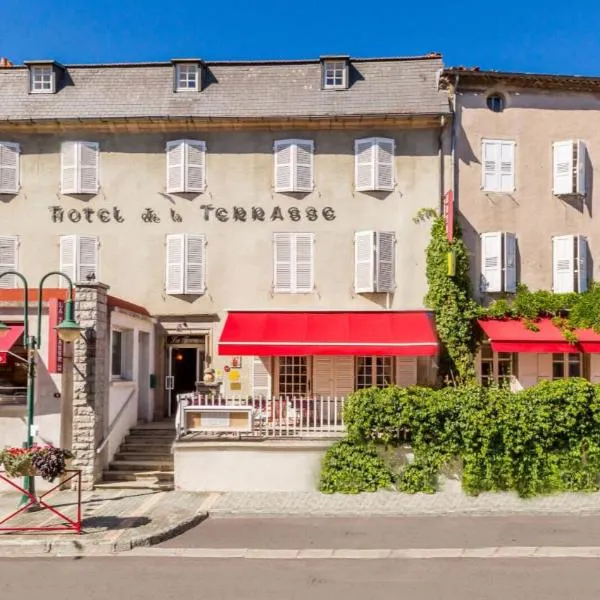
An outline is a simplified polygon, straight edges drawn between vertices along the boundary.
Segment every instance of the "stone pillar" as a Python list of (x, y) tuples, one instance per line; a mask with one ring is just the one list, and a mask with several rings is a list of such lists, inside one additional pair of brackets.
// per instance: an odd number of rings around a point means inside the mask
[(82, 334), (74, 345), (73, 358), (74, 371), (73, 376), (73, 422), (72, 447), (74, 455), (73, 468), (82, 469), (82, 489), (91, 490), (95, 482), (101, 479), (103, 463), (102, 457), (95, 452), (104, 437), (106, 425), (105, 420), (105, 411), (108, 405), (109, 378), (108, 349), (109, 340), (107, 296), (108, 286), (99, 283), (78, 285), (76, 290), (75, 311), (75, 319), (83, 329)]

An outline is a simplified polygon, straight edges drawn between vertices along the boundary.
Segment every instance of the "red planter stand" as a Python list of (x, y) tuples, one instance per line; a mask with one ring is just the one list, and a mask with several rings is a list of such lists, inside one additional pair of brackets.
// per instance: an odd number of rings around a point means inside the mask
[[(81, 470), (66, 470), (67, 477), (49, 490), (36, 497), (28, 493), (29, 492), (19, 485), (11, 478), (6, 477), (5, 471), (0, 471), (0, 481), (6, 482), (22, 494), (29, 497), (29, 501), (12, 513), (4, 517), (0, 518), (0, 532), (48, 532), (71, 531), (77, 533), (81, 533), (81, 524), (82, 520), (81, 515)], [(75, 480), (77, 484), (77, 496), (76, 515), (75, 519), (70, 518), (55, 507), (47, 503), (45, 499), (58, 490), (65, 483)], [(43, 511), (48, 511), (65, 522), (61, 524), (42, 526), (6, 526), (5, 524), (16, 518), (26, 512), (29, 508), (34, 506), (38, 508), (36, 515)]]

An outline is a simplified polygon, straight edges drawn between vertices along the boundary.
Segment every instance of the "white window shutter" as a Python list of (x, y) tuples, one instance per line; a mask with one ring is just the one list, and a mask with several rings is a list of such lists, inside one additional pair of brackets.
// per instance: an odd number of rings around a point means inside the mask
[(587, 238), (584, 236), (577, 236), (577, 281), (578, 287), (576, 291), (582, 293), (588, 290), (588, 272), (587, 251), (588, 253)]
[[(77, 264), (77, 249), (78, 241), (76, 235), (66, 235), (60, 237), (60, 259), (59, 272), (66, 274), (73, 282), (77, 281), (76, 262)], [(67, 285), (65, 278), (59, 277), (59, 287), (66, 287)]]
[(417, 370), (418, 368), (417, 357), (411, 356), (398, 356), (396, 359), (396, 385), (403, 387), (409, 387), (417, 384)]
[(516, 238), (515, 234), (506, 232), (504, 236), (504, 291), (510, 293), (515, 293), (517, 286), (516, 257)]
[(574, 152), (573, 141), (565, 141), (563, 142), (557, 142), (553, 144), (553, 193), (556, 195), (571, 194), (575, 191), (573, 187), (574, 175)]
[(394, 166), (395, 144), (394, 139), (377, 138), (376, 155), (376, 190), (394, 190)]
[(357, 191), (370, 191), (375, 189), (375, 174), (376, 148), (376, 138), (367, 138), (355, 140), (355, 187)]
[(19, 168), (20, 148), (19, 144), (7, 142), (0, 142), (0, 194), (16, 194), (19, 190)]
[(505, 192), (513, 192), (515, 189), (515, 143), (510, 141), (503, 141), (500, 145), (500, 191)]
[[(7, 271), (16, 271), (18, 268), (18, 238), (15, 236), (0, 236), (0, 274), (1, 274)], [(13, 288), (17, 287), (17, 277), (13, 275), (8, 275), (0, 278), (0, 288)]]
[(382, 293), (389, 293), (395, 291), (395, 234), (392, 232), (377, 232), (376, 237), (376, 291)]
[(292, 233), (274, 233), (274, 292), (292, 292), (292, 271), (295, 266), (293, 263), (295, 251), (295, 240)]
[(575, 238), (571, 235), (559, 236), (553, 237), (553, 291), (556, 293), (566, 293), (574, 291), (574, 272), (575, 268), (574, 261), (574, 250)]
[(190, 140), (185, 140), (185, 192), (203, 192), (205, 188), (205, 177), (206, 145), (204, 141)]
[(498, 232), (492, 233), (485, 233), (481, 234), (481, 292), (502, 292), (502, 233)]
[(271, 357), (264, 357), (254, 356), (252, 359), (252, 394), (253, 398), (271, 398), (272, 392), (272, 378)]
[(205, 277), (206, 271), (206, 240), (204, 235), (187, 234), (185, 237), (185, 248), (186, 252), (185, 259), (185, 294), (195, 294), (199, 295), (204, 293), (206, 289)]
[(498, 143), (490, 140), (482, 140), (482, 189), (485, 191), (499, 191), (500, 187), (500, 147)]
[(168, 141), (166, 145), (167, 165), (167, 175), (166, 173), (167, 182), (166, 189), (168, 193), (176, 193), (185, 191), (184, 169), (185, 155), (185, 140)]
[(166, 267), (166, 294), (184, 294), (184, 278), (185, 274), (184, 270), (185, 254), (185, 234), (172, 234), (167, 236)]
[(301, 192), (310, 192), (313, 190), (314, 152), (314, 143), (310, 140), (296, 140), (295, 145), (295, 165), (294, 174), (295, 178), (294, 187), (294, 191)]
[(63, 142), (61, 146), (61, 192), (64, 194), (71, 194), (78, 193), (78, 164), (79, 152), (77, 142)]
[(298, 293), (309, 293), (313, 291), (314, 285), (314, 262), (313, 258), (314, 252), (314, 234), (310, 233), (295, 233), (295, 280), (294, 291)]
[(82, 235), (78, 237), (77, 267), (76, 271), (77, 275), (77, 281), (82, 283), (99, 281), (98, 266), (98, 237)]
[(99, 147), (98, 143), (92, 142), (78, 142), (79, 160), (78, 193), (95, 194), (98, 192), (99, 184), (99, 178), (98, 174), (99, 166)]
[(586, 178), (587, 152), (586, 147), (583, 141), (577, 140), (576, 144), (577, 146), (577, 169), (576, 178), (577, 188), (576, 190), (577, 194), (584, 195), (586, 194)]
[(291, 140), (279, 140), (274, 143), (275, 181), (275, 191), (280, 192), (288, 192), (293, 191), (294, 182), (293, 181), (293, 163), (294, 145)]
[(375, 231), (360, 231), (355, 233), (355, 293), (370, 293), (375, 291)]

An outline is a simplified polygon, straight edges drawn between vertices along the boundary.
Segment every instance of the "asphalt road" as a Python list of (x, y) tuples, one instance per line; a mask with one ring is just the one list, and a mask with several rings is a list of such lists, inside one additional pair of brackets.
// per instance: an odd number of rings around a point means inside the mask
[(274, 600), (371, 600), (405, 598), (420, 600), (596, 600), (600, 597), (600, 579), (597, 560), (566, 559), (484, 560), (345, 561), (341, 560), (308, 561), (219, 560), (168, 558), (114, 558), (49, 559), (0, 559), (0, 599), (5, 600), (22, 600), (26, 598), (42, 598), (46, 600), (243, 600), (247, 599)]

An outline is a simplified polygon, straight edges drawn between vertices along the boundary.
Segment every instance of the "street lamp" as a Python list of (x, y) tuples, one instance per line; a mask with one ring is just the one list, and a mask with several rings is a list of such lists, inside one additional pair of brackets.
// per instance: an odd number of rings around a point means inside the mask
[[(37, 337), (29, 335), (29, 287), (27, 281), (23, 275), (16, 271), (6, 271), (0, 274), (0, 278), (9, 275), (13, 275), (19, 278), (23, 284), (24, 290), (24, 345), (27, 351), (27, 437), (23, 447), (30, 449), (33, 443), (34, 407), (35, 377), (35, 350), (40, 347), (41, 339), (42, 301), (44, 283), (50, 276), (57, 275), (66, 279), (69, 287), (69, 293), (65, 309), (65, 317), (61, 323), (55, 327), (60, 339), (66, 342), (74, 342), (78, 337), (82, 329), (74, 320), (74, 311), (73, 298), (74, 286), (72, 280), (65, 274), (57, 271), (49, 272), (41, 278), (38, 288), (37, 317)], [(22, 495), (20, 506), (31, 501), (35, 496), (35, 477), (25, 475), (23, 487), (27, 491), (27, 495)], [(0, 321), (0, 337), (6, 334), (10, 328)]]

